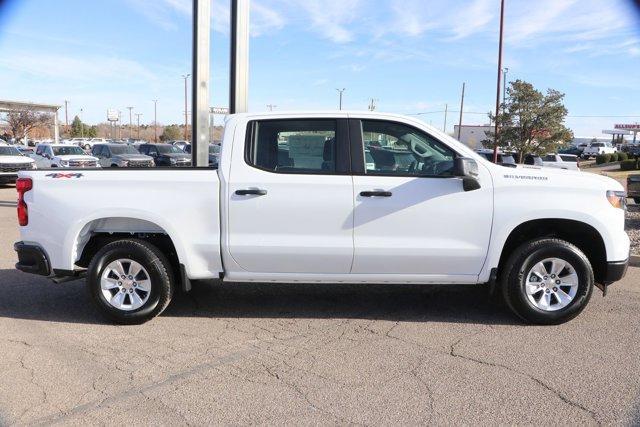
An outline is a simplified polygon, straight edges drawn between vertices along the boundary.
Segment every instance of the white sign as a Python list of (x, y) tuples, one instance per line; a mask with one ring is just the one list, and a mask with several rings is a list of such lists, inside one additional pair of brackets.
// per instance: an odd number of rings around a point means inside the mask
[(228, 115), (229, 113), (229, 109), (225, 107), (211, 107), (210, 112), (213, 114), (219, 114)]
[(113, 109), (109, 109), (108, 111), (107, 109), (107, 120), (111, 122), (115, 122), (119, 120), (119, 116), (118, 111)]

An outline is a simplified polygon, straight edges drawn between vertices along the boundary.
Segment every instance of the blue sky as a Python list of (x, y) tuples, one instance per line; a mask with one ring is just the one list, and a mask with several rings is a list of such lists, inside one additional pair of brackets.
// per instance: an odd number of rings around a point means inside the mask
[[(366, 109), (370, 98), (376, 98), (379, 110), (407, 114), (441, 111), (447, 103), (450, 110), (457, 110), (462, 82), (467, 83), (465, 124), (486, 123), (486, 112), (494, 108), (499, 0), (252, 0), (250, 110), (265, 111), (270, 103), (283, 110), (337, 109), (337, 88), (345, 87), (345, 109)], [(191, 0), (7, 0), (0, 11), (0, 98), (61, 104), (68, 98), (71, 117), (83, 107), (85, 122), (105, 121), (106, 109), (134, 106), (144, 123), (153, 121), (153, 99), (158, 98), (158, 120), (163, 123), (180, 123), (183, 112), (183, 74), (190, 72)], [(615, 123), (640, 121), (640, 22), (629, 0), (507, 0), (505, 59), (509, 79), (521, 78), (541, 88), (551, 87), (567, 93), (566, 104), (571, 114), (567, 124), (580, 136), (594, 136)], [(213, 0), (212, 105), (227, 105), (229, 41), (228, 0)], [(420, 115), (423, 120), (442, 128), (444, 117), (442, 113)], [(456, 113), (450, 113), (448, 131), (458, 119)], [(583, 117), (579, 116), (636, 116), (632, 117)]]

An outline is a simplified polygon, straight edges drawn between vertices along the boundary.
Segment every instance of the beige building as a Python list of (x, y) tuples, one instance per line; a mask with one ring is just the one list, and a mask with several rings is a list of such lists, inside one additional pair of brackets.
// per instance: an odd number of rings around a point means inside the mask
[(458, 139), (459, 128), (458, 124), (454, 126), (454, 132), (453, 136), (461, 142), (471, 148), (475, 150), (483, 148), (482, 141), (487, 139), (486, 132), (493, 131), (493, 126), (488, 124), (484, 125), (463, 125), (460, 129), (460, 136)]

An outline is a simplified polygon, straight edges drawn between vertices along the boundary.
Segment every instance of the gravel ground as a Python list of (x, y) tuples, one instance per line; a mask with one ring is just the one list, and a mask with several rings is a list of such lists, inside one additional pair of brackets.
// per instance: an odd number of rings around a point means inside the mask
[(627, 218), (627, 232), (631, 240), (631, 254), (640, 254), (640, 205), (634, 205), (628, 205)]

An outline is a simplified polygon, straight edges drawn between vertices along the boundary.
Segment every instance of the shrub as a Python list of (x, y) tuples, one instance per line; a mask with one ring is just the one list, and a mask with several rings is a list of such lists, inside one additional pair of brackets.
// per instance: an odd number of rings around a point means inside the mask
[(610, 162), (615, 162), (619, 160), (619, 158), (618, 153), (614, 153), (610, 154), (611, 158)]
[(609, 163), (611, 160), (611, 155), (609, 154), (602, 154), (596, 156), (596, 164), (600, 164)]
[(624, 152), (620, 152), (619, 154), (618, 152), (618, 160), (621, 161), (625, 161), (629, 159), (628, 153)]
[(624, 171), (628, 171), (637, 169), (638, 165), (637, 160), (633, 159), (629, 159), (631, 160), (625, 160), (621, 161), (620, 165), (620, 169)]

